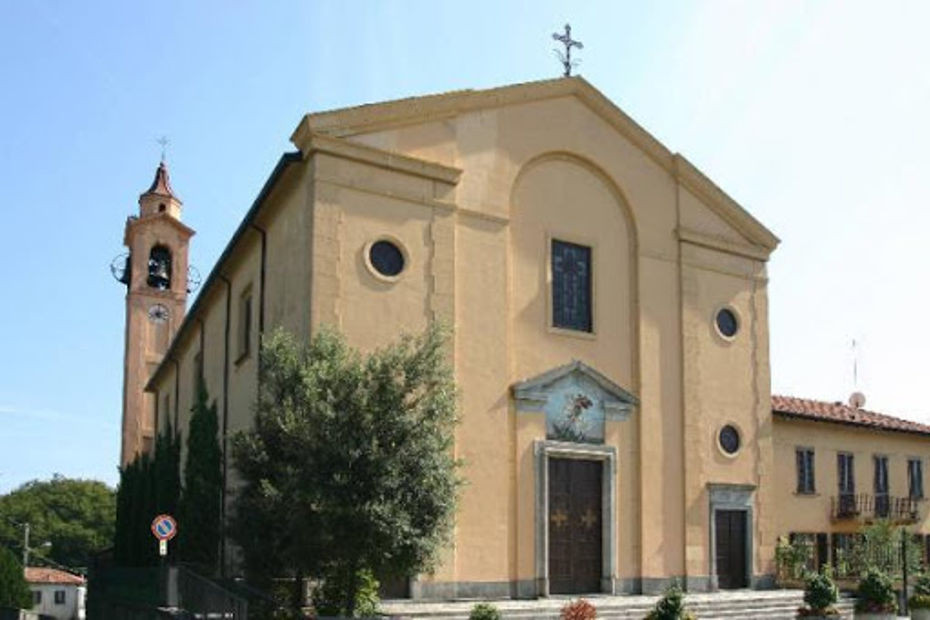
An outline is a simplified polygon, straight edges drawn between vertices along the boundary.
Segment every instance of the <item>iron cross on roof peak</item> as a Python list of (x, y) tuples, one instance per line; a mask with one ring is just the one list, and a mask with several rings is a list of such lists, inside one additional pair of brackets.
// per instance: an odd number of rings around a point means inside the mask
[(576, 46), (579, 50), (584, 48), (582, 42), (571, 39), (571, 28), (570, 24), (566, 24), (564, 28), (564, 34), (553, 33), (552, 38), (562, 43), (565, 47), (564, 54), (561, 50), (555, 49), (554, 51), (562, 63), (564, 70), (563, 76), (568, 78), (571, 74), (571, 70), (581, 62), (578, 60), (572, 60), (571, 55), (571, 48)]
[(163, 164), (166, 160), (166, 155), (167, 147), (170, 141), (166, 136), (162, 136), (155, 141), (161, 146), (161, 161)]

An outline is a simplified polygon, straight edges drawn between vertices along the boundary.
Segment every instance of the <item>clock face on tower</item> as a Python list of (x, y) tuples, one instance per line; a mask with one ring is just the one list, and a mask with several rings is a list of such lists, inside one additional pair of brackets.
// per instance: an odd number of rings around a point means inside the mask
[(161, 304), (153, 304), (148, 311), (148, 317), (151, 322), (159, 324), (167, 322), (170, 316), (168, 308)]

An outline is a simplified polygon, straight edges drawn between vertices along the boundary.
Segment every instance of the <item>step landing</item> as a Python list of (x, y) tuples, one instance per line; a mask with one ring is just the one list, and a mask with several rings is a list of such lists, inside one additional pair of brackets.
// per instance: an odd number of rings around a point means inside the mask
[[(700, 620), (731, 620), (747, 618), (754, 620), (793, 620), (799, 607), (803, 606), (803, 590), (778, 590), (766, 591), (739, 590), (722, 592), (685, 594), (685, 606), (695, 613)], [(478, 600), (460, 600), (444, 602), (428, 601), (391, 600), (381, 602), (381, 612), (396, 620), (467, 620), (471, 609)], [(610, 596), (603, 595), (583, 596), (597, 608), (598, 618), (606, 620), (642, 620), (660, 597), (640, 595)], [(516, 619), (558, 620), (561, 608), (573, 598), (555, 597), (533, 600), (507, 600), (491, 601), (507, 620)], [(852, 599), (844, 597), (837, 607), (843, 620), (852, 619)]]

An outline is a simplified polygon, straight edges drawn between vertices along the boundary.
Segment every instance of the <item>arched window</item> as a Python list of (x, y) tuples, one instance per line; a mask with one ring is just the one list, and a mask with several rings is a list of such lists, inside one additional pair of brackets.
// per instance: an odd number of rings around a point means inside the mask
[(171, 285), (172, 265), (172, 258), (170, 250), (166, 247), (161, 245), (156, 245), (151, 250), (148, 265), (148, 275), (147, 282), (149, 286), (161, 290), (165, 290), (170, 289)]

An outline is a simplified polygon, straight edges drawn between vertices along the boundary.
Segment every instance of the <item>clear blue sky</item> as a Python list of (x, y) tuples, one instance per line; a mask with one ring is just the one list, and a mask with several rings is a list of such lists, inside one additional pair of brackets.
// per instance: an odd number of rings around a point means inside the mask
[(304, 112), (453, 89), (485, 87), (558, 76), (550, 34), (569, 20), (585, 47), (579, 72), (672, 149), (683, 153), (784, 240), (770, 264), (773, 383), (775, 392), (843, 400), (852, 388), (850, 338), (861, 340), (860, 384), (873, 408), (930, 422), (927, 394), (927, 232), (930, 228), (930, 70), (930, 3), (773, 2), (521, 2), (487, 1), (307, 2), (85, 2), (0, 0), (0, 207), (4, 231), (0, 255), (0, 492), (55, 472), (116, 482), (119, 441), (124, 291), (109, 275), (108, 264), (122, 249), (123, 224), (150, 181), (159, 157), (158, 136), (170, 136), (169, 163), (187, 223), (197, 230), (191, 259), (206, 274), (282, 152), (291, 148), (287, 138)]

